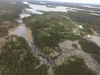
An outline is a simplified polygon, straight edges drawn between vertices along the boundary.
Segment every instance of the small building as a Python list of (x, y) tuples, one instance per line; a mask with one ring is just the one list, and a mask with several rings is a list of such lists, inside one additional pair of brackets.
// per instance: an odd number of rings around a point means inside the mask
[(75, 30), (73, 30), (73, 33), (75, 33)]
[(81, 32), (81, 35), (85, 36), (87, 34), (85, 32)]
[(78, 28), (83, 29), (83, 26), (81, 25), (78, 26), (80, 27)]
[(87, 38), (91, 38), (92, 37), (88, 34), (87, 33)]

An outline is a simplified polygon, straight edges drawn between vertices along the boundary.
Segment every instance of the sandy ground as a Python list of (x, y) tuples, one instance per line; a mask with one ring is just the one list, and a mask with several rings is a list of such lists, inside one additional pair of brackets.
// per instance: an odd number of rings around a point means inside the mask
[(8, 30), (8, 35), (10, 36), (14, 34), (10, 33), (13, 29), (17, 28), (19, 26), (16, 26)]
[[(28, 29), (28, 33), (27, 36), (32, 39), (32, 32), (29, 27), (25, 27)], [(12, 28), (8, 30), (8, 35), (10, 36), (14, 34), (10, 33), (12, 30), (16, 28), (15, 26), (14, 28)]]
[(10, 36), (14, 34), (10, 33), (14, 28), (12, 28), (8, 30), (8, 35)]
[(27, 34), (29, 38), (33, 39), (32, 38), (32, 32), (30, 28), (28, 27), (27, 26), (28, 32), (28, 34)]

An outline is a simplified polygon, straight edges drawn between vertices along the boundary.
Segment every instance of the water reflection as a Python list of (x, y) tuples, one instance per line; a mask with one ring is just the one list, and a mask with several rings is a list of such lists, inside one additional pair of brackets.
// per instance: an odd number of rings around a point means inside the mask
[[(28, 4), (30, 8), (27, 8), (26, 10), (31, 11), (32, 13), (35, 13), (35, 14), (44, 14), (41, 12), (36, 10), (41, 10), (41, 11), (58, 11), (58, 12), (67, 12), (67, 9), (65, 9), (69, 7), (59, 6), (54, 8), (49, 8), (49, 7), (47, 7), (46, 5), (36, 5), (36, 4), (29, 4), (28, 2), (23, 2), (24, 4)], [(31, 8), (31, 9), (30, 9)]]
[(22, 37), (30, 39), (27, 35), (28, 33), (28, 29), (24, 26), (20, 26), (16, 28), (9, 33), (11, 33), (15, 35), (22, 36)]
[(90, 14), (98, 16), (100, 16), (100, 14), (92, 13), (90, 13)]

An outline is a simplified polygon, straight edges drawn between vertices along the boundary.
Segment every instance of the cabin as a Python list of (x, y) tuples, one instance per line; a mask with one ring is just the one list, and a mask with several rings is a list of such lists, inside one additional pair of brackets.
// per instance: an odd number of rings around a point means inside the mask
[(83, 26), (81, 25), (79, 25), (79, 29), (83, 29)]
[(92, 37), (88, 34), (87, 33), (87, 38), (91, 38)]
[(81, 32), (81, 35), (84, 36), (87, 34), (85, 32)]

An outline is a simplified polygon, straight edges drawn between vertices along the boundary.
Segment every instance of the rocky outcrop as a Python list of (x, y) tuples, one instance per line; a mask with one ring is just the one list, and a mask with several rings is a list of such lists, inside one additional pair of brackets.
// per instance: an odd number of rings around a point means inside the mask
[(8, 41), (2, 37), (1, 39), (0, 37), (0, 49), (1, 49), (3, 45)]
[(55, 51), (54, 53), (50, 53), (50, 55), (48, 57), (49, 60), (54, 60), (60, 55), (62, 54), (60, 53)]
[(49, 67), (48, 71), (48, 75), (54, 75), (53, 72), (53, 71), (52, 67)]
[(42, 62), (46, 64), (48, 63), (46, 58), (45, 60), (43, 57), (39, 56), (38, 57), (41, 63)]

